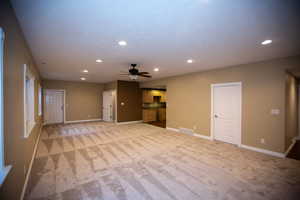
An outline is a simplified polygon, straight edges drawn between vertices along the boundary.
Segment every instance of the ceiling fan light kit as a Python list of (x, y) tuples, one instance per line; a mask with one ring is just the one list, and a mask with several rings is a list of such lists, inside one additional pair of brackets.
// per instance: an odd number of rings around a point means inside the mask
[[(128, 70), (128, 74), (127, 74), (131, 80), (137, 80), (139, 76), (142, 77), (149, 78), (153, 77), (148, 73), (150, 72), (138, 72), (140, 71), (136, 68), (137, 64), (131, 64), (131, 68)], [(119, 74), (122, 75), (126, 75), (124, 74)]]
[(136, 75), (129, 75), (129, 78), (132, 80), (137, 80), (138, 78), (138, 76)]

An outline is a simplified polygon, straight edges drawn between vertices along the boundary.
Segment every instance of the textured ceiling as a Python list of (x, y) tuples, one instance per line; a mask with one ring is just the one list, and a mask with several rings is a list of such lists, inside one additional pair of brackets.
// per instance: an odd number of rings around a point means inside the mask
[[(105, 82), (120, 79), (119, 72), (127, 69), (130, 63), (137, 63), (141, 65), (141, 69), (150, 71), (154, 79), (197, 71), (206, 70), (233, 65), (247, 63), (300, 54), (300, 6), (296, 5), (295, 1), (285, 0), (169, 0), (54, 0), (45, 1), (37, 0), (12, 0), (14, 8), (39, 69), (43, 77), (48, 79), (77, 80), (82, 76), (81, 70), (88, 69), (87, 81), (94, 82)], [(265, 46), (259, 45), (264, 39), (273, 39), (273, 44)], [(125, 48), (118, 45), (119, 40), (126, 40), (128, 44)], [(195, 63), (189, 64), (185, 63), (188, 58), (194, 59)], [(94, 61), (100, 57), (104, 63), (98, 64)], [(153, 72), (153, 67), (160, 67), (160, 72)]]

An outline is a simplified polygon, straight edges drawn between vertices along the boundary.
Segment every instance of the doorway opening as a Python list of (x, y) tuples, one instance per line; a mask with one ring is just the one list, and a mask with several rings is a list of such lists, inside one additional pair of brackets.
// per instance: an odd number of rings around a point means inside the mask
[(108, 90), (103, 92), (103, 121), (110, 122), (116, 122), (117, 117), (116, 94), (116, 90)]
[(160, 89), (154, 88), (143, 88), (143, 103), (142, 107), (143, 113), (143, 122), (156, 126), (164, 128), (166, 128), (166, 103), (167, 99), (166, 96), (167, 90), (164, 88), (158, 88)]

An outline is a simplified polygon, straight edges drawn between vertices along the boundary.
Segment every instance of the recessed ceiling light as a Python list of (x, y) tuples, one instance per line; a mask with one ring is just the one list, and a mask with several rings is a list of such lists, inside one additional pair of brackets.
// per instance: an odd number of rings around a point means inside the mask
[(159, 68), (154, 68), (154, 71), (157, 72), (159, 71)]
[(101, 63), (104, 62), (100, 59), (97, 59), (96, 61), (97, 63)]
[(86, 73), (88, 73), (88, 71), (89, 70), (85, 69), (81, 72)]
[(188, 63), (192, 63), (195, 62), (191, 59), (188, 59), (187, 62)]
[(272, 40), (266, 40), (261, 43), (263, 45), (267, 45), (272, 43)]
[(87, 79), (83, 77), (79, 78), (83, 81)]
[(123, 40), (122, 40), (117, 43), (121, 46), (126, 46), (127, 44), (127, 42)]

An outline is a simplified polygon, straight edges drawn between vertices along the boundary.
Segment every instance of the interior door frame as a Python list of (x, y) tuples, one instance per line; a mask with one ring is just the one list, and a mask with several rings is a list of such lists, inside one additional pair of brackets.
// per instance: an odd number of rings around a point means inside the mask
[(240, 88), (240, 105), (238, 105), (239, 107), (240, 112), (239, 115), (239, 119), (240, 119), (238, 124), (239, 126), (239, 133), (237, 137), (238, 137), (237, 142), (237, 146), (239, 146), (239, 148), (242, 144), (242, 82), (227, 82), (229, 83), (225, 83), (211, 84), (211, 121), (211, 139), (213, 140), (215, 139), (214, 126), (215, 122), (214, 121), (214, 89), (218, 87), (235, 86), (239, 86)]
[[(43, 102), (43, 112), (45, 117), (45, 103), (46, 91), (55, 91), (62, 92), (63, 94), (63, 124), (65, 124), (66, 120), (66, 90), (64, 89), (43, 89), (43, 97), (44, 95)], [(44, 121), (44, 124), (52, 124), (50, 123), (45, 123)]]

